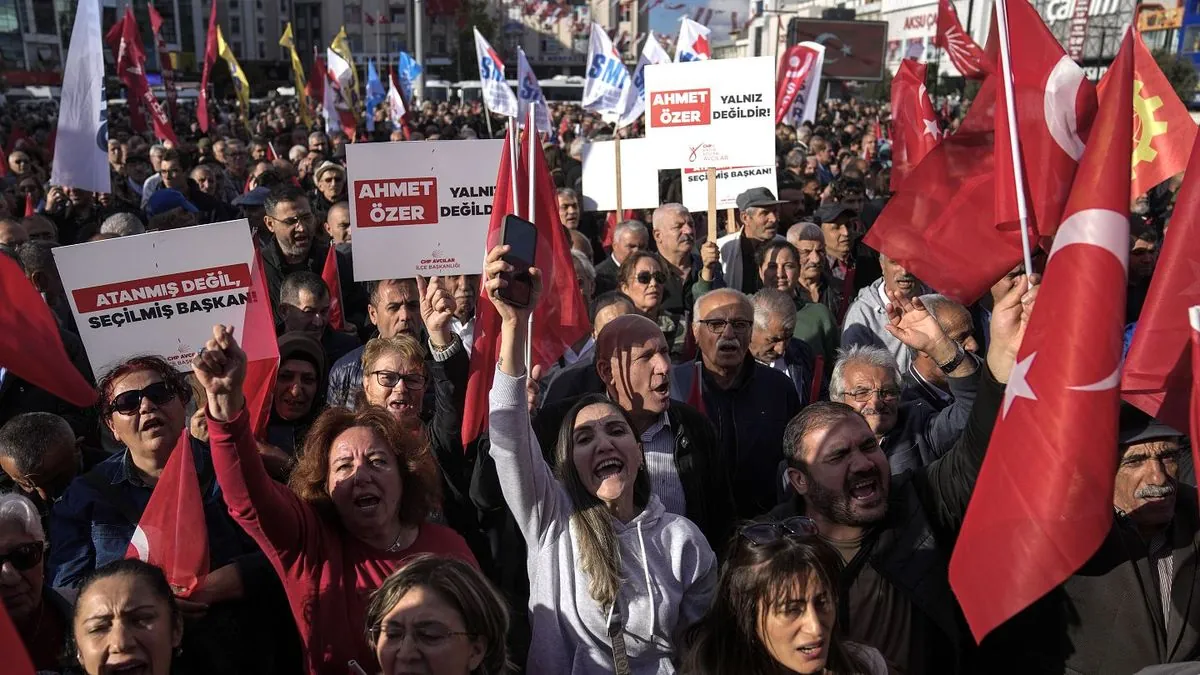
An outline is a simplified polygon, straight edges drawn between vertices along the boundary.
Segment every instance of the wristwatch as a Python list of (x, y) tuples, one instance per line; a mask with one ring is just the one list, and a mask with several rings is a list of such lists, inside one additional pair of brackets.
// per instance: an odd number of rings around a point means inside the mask
[(938, 366), (944, 373), (948, 375), (958, 368), (966, 357), (967, 353), (959, 343), (955, 342), (956, 353), (954, 357), (948, 362), (944, 364), (938, 364)]

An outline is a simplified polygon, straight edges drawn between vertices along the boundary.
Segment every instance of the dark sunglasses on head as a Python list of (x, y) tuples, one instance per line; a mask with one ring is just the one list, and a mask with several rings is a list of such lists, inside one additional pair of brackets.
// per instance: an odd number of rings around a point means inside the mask
[(664, 285), (667, 279), (665, 272), (652, 272), (644, 271), (638, 273), (635, 278), (637, 282), (643, 285), (648, 285), (652, 279), (660, 285)]
[(34, 567), (42, 560), (44, 553), (44, 545), (39, 542), (30, 542), (16, 547), (5, 554), (0, 554), (0, 569), (8, 562), (18, 571), (25, 571)]
[(176, 398), (176, 393), (166, 382), (157, 382), (139, 390), (128, 390), (114, 397), (109, 405), (109, 409), (124, 415), (132, 415), (140, 408), (143, 397), (148, 399), (157, 406), (164, 405)]
[(756, 523), (744, 526), (739, 531), (739, 535), (745, 538), (753, 544), (759, 546), (769, 544), (785, 536), (794, 536), (802, 538), (812, 537), (818, 535), (818, 527), (813, 519), (803, 516), (794, 516), (778, 522), (770, 522)]

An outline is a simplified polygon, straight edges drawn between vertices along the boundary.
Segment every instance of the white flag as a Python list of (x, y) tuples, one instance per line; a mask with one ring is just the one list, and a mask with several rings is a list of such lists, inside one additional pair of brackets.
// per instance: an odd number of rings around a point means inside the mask
[(806, 77), (799, 90), (785, 119), (786, 123), (798, 128), (805, 122), (814, 122), (816, 117), (817, 105), (822, 78), (822, 73), (825, 50), (825, 45), (814, 42), (804, 42), (800, 44), (812, 50), (815, 54), (816, 61), (809, 69)]
[(393, 125), (394, 129), (400, 129), (403, 125), (403, 120), (406, 110), (403, 99), (397, 86), (394, 77), (389, 76), (389, 89), (387, 95), (387, 100), (389, 107), (389, 119)]
[(586, 110), (601, 113), (610, 112), (619, 114), (623, 112), (628, 90), (633, 86), (628, 72), (605, 30), (593, 21), (591, 29), (586, 77), (581, 106)]
[(671, 59), (651, 31), (642, 50), (633, 78), (632, 86), (627, 91), (624, 110), (617, 124), (618, 128), (630, 125), (634, 122), (643, 114), (645, 106), (645, 93), (644, 70), (647, 65), (653, 64), (670, 63)]
[(675, 63), (711, 59), (711, 47), (708, 39), (711, 32), (710, 28), (684, 16), (681, 20), (680, 29), (676, 46)]
[(475, 43), (484, 103), (489, 111), (509, 117), (518, 117), (518, 106), (516, 96), (505, 80), (505, 66), (491, 46), (476, 28), (474, 30)]
[(77, 7), (62, 85), (55, 147), (50, 184), (103, 193), (111, 193), (110, 169), (107, 156), (107, 113), (103, 87), (104, 69), (99, 0), (80, 0)]
[(533, 104), (536, 118), (536, 126), (538, 131), (547, 133), (551, 132), (551, 125), (548, 106), (535, 74), (527, 60), (523, 49), (518, 46), (518, 97), (520, 105), (520, 120), (527, 119), (528, 106)]

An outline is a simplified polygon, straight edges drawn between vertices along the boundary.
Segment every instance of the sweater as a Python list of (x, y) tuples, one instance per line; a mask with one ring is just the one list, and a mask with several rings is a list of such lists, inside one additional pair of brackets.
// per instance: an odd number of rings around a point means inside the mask
[[(513, 378), (497, 370), (490, 394), (490, 449), (505, 499), (528, 546), (527, 569), (530, 582), (529, 605), (532, 639), (527, 665), (528, 675), (613, 674), (612, 643), (608, 637), (609, 613), (589, 595), (587, 574), (581, 570), (580, 553), (570, 518), (575, 508), (565, 488), (553, 477), (531, 428), (525, 397), (525, 377)], [(626, 524), (612, 519), (623, 567), (617, 602), (631, 674), (674, 674), (677, 647), (683, 632), (707, 611), (715, 591), (717, 564), (715, 555), (698, 528), (684, 517), (667, 513), (657, 498), (652, 495), (643, 511)]]
[(376, 657), (364, 638), (366, 605), (370, 595), (389, 575), (416, 554), (427, 553), (456, 557), (478, 566), (463, 538), (449, 528), (424, 522), (410, 548), (394, 553), (373, 548), (347, 533), (336, 520), (321, 516), (312, 505), (300, 499), (289, 488), (273, 481), (267, 473), (250, 430), (247, 414), (243, 410), (232, 422), (221, 422), (207, 417), (214, 467), (230, 514), (260, 546), (282, 582), (304, 646), (307, 672), (311, 675), (345, 675), (347, 661), (356, 660), (369, 672), (377, 672)]

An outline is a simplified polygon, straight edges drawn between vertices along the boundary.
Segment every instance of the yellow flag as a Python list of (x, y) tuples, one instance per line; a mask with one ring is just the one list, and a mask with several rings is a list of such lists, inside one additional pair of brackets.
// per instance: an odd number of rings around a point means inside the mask
[(288, 22), (278, 44), (289, 49), (295, 84), (296, 96), (299, 104), (301, 120), (304, 126), (309, 129), (313, 128), (311, 117), (310, 103), (305, 89), (306, 81), (303, 66), (295, 48), (291, 23)]
[(233, 82), (246, 127), (249, 129), (249, 85), (245, 74), (240, 67), (232, 50), (224, 38), (219, 26), (217, 26), (218, 55), (227, 62)]
[(356, 117), (360, 116), (362, 108), (361, 87), (359, 76), (353, 57), (344, 25), (343, 25), (333, 40), (330, 48), (341, 57), (350, 65), (353, 78), (353, 86), (349, 98), (353, 111)]

